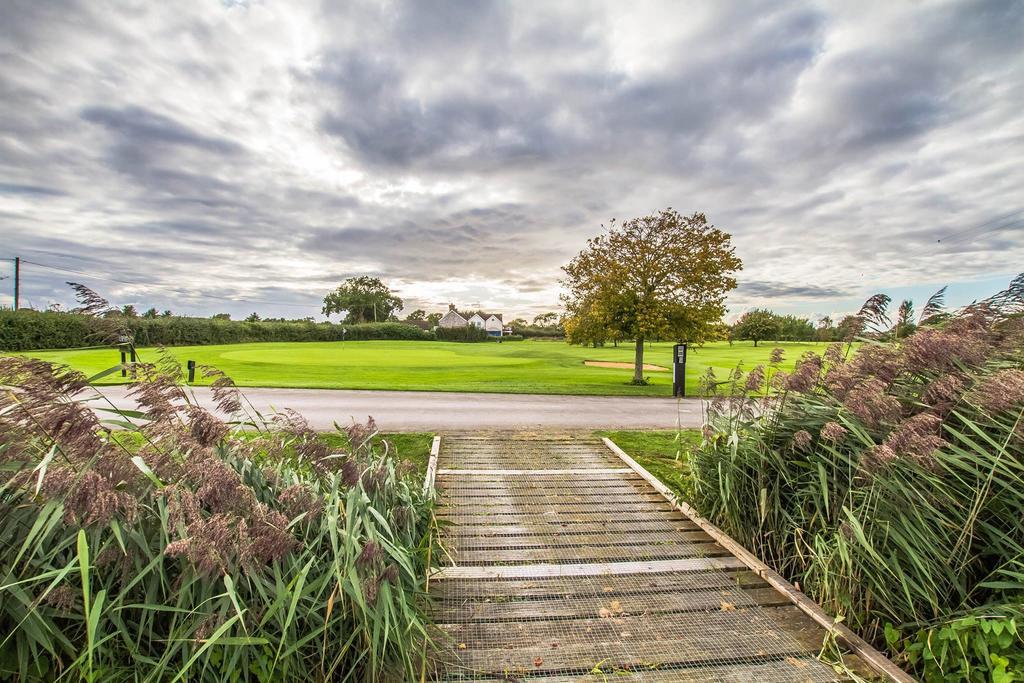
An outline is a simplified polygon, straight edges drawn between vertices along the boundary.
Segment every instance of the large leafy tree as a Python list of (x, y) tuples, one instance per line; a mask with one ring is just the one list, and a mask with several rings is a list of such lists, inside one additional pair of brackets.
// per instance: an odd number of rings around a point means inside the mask
[(778, 338), (781, 329), (780, 318), (770, 311), (765, 309), (754, 309), (743, 314), (737, 321), (733, 327), (733, 338), (741, 340), (753, 340), (755, 348), (760, 341)]
[(565, 279), (566, 329), (603, 329), (608, 337), (632, 338), (636, 341), (634, 383), (642, 383), (644, 341), (651, 338), (674, 338), (696, 343), (706, 340), (725, 311), (724, 300), (727, 293), (737, 285), (733, 274), (743, 266), (731, 244), (730, 235), (709, 224), (702, 212), (684, 216), (669, 208), (656, 214), (610, 225), (606, 232), (589, 240), (585, 249), (563, 268)]
[(323, 314), (328, 316), (335, 313), (346, 313), (346, 321), (355, 324), (390, 319), (394, 313), (400, 310), (403, 305), (402, 299), (395, 295), (379, 278), (361, 276), (348, 279), (324, 298)]

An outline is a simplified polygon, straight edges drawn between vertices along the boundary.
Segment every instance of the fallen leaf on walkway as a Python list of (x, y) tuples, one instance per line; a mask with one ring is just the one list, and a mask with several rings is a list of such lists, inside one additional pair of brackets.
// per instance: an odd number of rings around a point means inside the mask
[(729, 602), (721, 601), (721, 608), (720, 606), (721, 611), (735, 611), (736, 609), (735, 605)]
[(612, 616), (612, 612), (608, 609), (602, 606), (599, 611), (599, 616), (602, 618), (608, 618)]
[(620, 601), (616, 600), (613, 600), (610, 605), (610, 609), (612, 613), (617, 614), (622, 614), (624, 610), (622, 608)]
[(539, 657), (537, 657), (534, 661), (534, 665), (535, 667), (539, 667), (543, 665), (543, 658)]
[(458, 645), (458, 649), (463, 650), (467, 648), (466, 644), (464, 643), (459, 643)]
[(806, 662), (798, 660), (791, 656), (787, 657), (785, 661), (791, 665), (797, 668), (804, 668), (808, 665)]
[(615, 591), (613, 587), (606, 586), (604, 587), (603, 588), (603, 592), (607, 592), (606, 593)]

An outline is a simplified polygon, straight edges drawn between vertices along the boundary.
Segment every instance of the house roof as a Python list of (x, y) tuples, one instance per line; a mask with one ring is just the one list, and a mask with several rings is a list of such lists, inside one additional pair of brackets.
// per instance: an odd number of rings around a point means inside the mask
[(456, 316), (464, 320), (468, 320), (465, 316), (455, 309), (450, 309), (442, 318), (442, 319), (446, 318), (454, 314)]
[(489, 317), (494, 317), (498, 319), (498, 320), (502, 320), (502, 314), (484, 313), (483, 312), (482, 316), (485, 320), (491, 318)]

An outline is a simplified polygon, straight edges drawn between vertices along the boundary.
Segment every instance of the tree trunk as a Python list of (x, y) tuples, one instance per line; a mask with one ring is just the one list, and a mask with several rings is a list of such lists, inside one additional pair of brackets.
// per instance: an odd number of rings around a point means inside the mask
[(758, 339), (755, 338), (753, 341), (754, 341), (754, 347), (757, 348), (758, 344)]
[(644, 341), (643, 337), (637, 337), (636, 341), (635, 352), (634, 382), (639, 383), (643, 381), (643, 367), (644, 345)]

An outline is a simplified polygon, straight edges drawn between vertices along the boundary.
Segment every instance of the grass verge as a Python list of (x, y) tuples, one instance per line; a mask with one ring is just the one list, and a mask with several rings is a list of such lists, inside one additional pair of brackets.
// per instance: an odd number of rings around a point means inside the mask
[(690, 501), (692, 490), (689, 466), (689, 456), (691, 449), (699, 444), (701, 437), (699, 430), (688, 429), (684, 430), (653, 430), (645, 431), (623, 430), (600, 430), (593, 432), (595, 436), (609, 438), (642, 466), (661, 481), (680, 495), (683, 500)]

